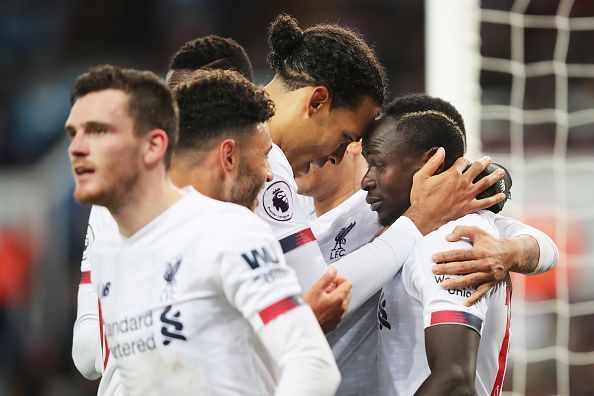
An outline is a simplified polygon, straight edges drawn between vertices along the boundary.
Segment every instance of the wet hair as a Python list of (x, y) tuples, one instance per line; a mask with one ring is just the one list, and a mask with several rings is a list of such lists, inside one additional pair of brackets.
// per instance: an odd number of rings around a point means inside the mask
[(360, 34), (350, 29), (332, 24), (321, 24), (302, 30), (296, 19), (286, 14), (280, 14), (270, 25), (268, 33), (269, 46), (268, 63), (272, 67), (288, 89), (295, 90), (306, 86), (319, 85), (326, 87), (330, 93), (333, 107), (355, 107), (365, 94), (369, 96), (380, 106), (383, 104), (387, 96), (387, 79), (385, 71), (374, 52), (365, 42)]
[(257, 87), (237, 72), (229, 70), (200, 70), (193, 73), (190, 79), (176, 86), (173, 90), (174, 95), (180, 108), (180, 135), (176, 153), (194, 152), (198, 150), (209, 150), (212, 143), (222, 138), (232, 137), (239, 138), (253, 131), (256, 124), (266, 121), (274, 115), (274, 105), (263, 89)]
[(251, 81), (253, 81), (253, 71), (251, 63), (245, 49), (234, 40), (230, 38), (225, 38), (215, 35), (210, 35), (197, 38), (182, 45), (172, 58), (169, 67), (170, 70), (189, 70), (194, 71), (200, 69), (218, 69), (235, 70)]
[(396, 122), (395, 130), (399, 137), (399, 145), (395, 150), (399, 153), (404, 153), (408, 156), (420, 156), (433, 147), (444, 147), (446, 154), (444, 163), (446, 168), (452, 165), (456, 159), (464, 155), (466, 151), (466, 132), (462, 117), (455, 107), (445, 100), (424, 94), (413, 94), (397, 98), (386, 106), (381, 117), (376, 122), (381, 123), (383, 119), (390, 118)]
[(71, 104), (90, 93), (111, 89), (120, 90), (128, 95), (128, 113), (133, 120), (134, 132), (137, 136), (142, 136), (154, 129), (161, 129), (166, 132), (169, 142), (164, 158), (165, 166), (169, 168), (172, 153), (178, 138), (179, 118), (177, 105), (168, 87), (153, 72), (121, 68), (110, 65), (99, 65), (91, 68), (77, 79), (71, 94)]

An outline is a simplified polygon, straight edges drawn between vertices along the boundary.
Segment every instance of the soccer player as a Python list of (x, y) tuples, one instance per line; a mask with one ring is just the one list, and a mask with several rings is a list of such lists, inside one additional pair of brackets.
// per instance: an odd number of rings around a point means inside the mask
[[(153, 73), (103, 66), (92, 69), (77, 80), (72, 95), (73, 106), (65, 128), (71, 139), (69, 152), (76, 183), (74, 195), (79, 202), (97, 204), (107, 208), (116, 221), (122, 237), (121, 242), (96, 241), (88, 253), (92, 258), (93, 283), (100, 297), (108, 340), (120, 374), (123, 392), (127, 394), (273, 394), (333, 394), (339, 382), (339, 375), (327, 344), (310, 308), (299, 301), (300, 288), (291, 268), (286, 265), (278, 244), (265, 224), (244, 207), (208, 198), (189, 187), (181, 191), (168, 179), (167, 170), (177, 133), (178, 116), (175, 102), (168, 89)], [(272, 115), (272, 104), (262, 91), (234, 90), (238, 101), (244, 100), (247, 107), (256, 110), (234, 125), (252, 145), (268, 146), (263, 143), (269, 138), (264, 129), (256, 127)], [(273, 389), (268, 378), (277, 374), (278, 382)], [(223, 160), (220, 167), (231, 166)], [(263, 361), (272, 365), (264, 369)]]
[(225, 38), (215, 35), (207, 35), (184, 43), (173, 56), (169, 65), (166, 80), (170, 87), (174, 86), (181, 82), (185, 81), (194, 71), (201, 69), (208, 69), (231, 70), (237, 71), (250, 81), (253, 81), (253, 71), (251, 63), (245, 49), (232, 38)]
[[(377, 220), (377, 213), (372, 211), (365, 201), (366, 192), (360, 189), (360, 183), (367, 169), (367, 163), (361, 153), (361, 142), (353, 142), (347, 148), (343, 161), (337, 164), (326, 163), (321, 169), (313, 168), (308, 174), (297, 177), (298, 192), (313, 197), (317, 218), (310, 223), (312, 230), (318, 241), (325, 259), (330, 263), (338, 259), (342, 254), (351, 252), (362, 246), (374, 237), (381, 227)], [(380, 297), (378, 292), (344, 320), (335, 331), (328, 333), (327, 337), (342, 375), (342, 381), (336, 395), (374, 395), (379, 394), (377, 367), (377, 303)], [(523, 267), (513, 269), (517, 272), (526, 272), (530, 275), (552, 268), (555, 264), (558, 256), (557, 248), (551, 239), (540, 231), (498, 214), (495, 218), (495, 224), (502, 237), (519, 239), (532, 237), (539, 243), (535, 246), (527, 242), (524, 249), (527, 257), (533, 257)], [(428, 101), (422, 94), (409, 97), (404, 103), (408, 105), (393, 109), (391, 115), (397, 117), (396, 109), (402, 113), (424, 110), (447, 111), (451, 106), (443, 108), (440, 101)], [(483, 234), (477, 241), (477, 249), (501, 249), (508, 241), (496, 239)], [(471, 226), (472, 232), (464, 229), (464, 234), (480, 233), (480, 229)], [(456, 112), (449, 115), (455, 119), (460, 116)], [(465, 133), (463, 122), (460, 117), (461, 130)], [(474, 252), (467, 249), (465, 255)]]
[[(467, 394), (494, 395), (500, 394), (509, 342), (509, 308), (511, 285), (503, 281), (496, 284), (482, 300), (470, 307), (464, 306), (464, 301), (473, 291), (473, 287), (450, 290), (443, 289), (440, 284), (446, 278), (436, 276), (431, 272), (432, 255), (441, 250), (451, 249), (452, 245), (460, 248), (470, 246), (466, 241), (451, 243), (445, 238), (458, 225), (479, 227), (498, 239), (500, 234), (495, 224), (495, 213), (483, 210), (450, 222), (423, 237), (403, 266), (400, 274), (384, 286), (378, 307), (379, 343), (379, 367), (380, 395), (404, 395), (419, 394), (436, 395)], [(397, 99), (389, 105), (363, 142), (363, 153), (370, 167), (362, 182), (362, 188), (367, 191), (367, 201), (377, 213), (381, 225), (389, 226), (410, 207), (410, 194), (414, 173), (423, 166), (440, 146), (446, 149), (446, 160), (439, 171), (443, 171), (465, 153), (466, 141), (462, 119), (454, 108), (446, 102), (424, 95), (415, 95)]]
[[(94, 379), (103, 376), (99, 388), (99, 394), (112, 394), (119, 383), (118, 374), (110, 363), (109, 352), (101, 322), (101, 312), (98, 308), (98, 297), (91, 284), (90, 262), (85, 251), (81, 263), (81, 281), (78, 292), (77, 311), (77, 317), (73, 331), (72, 357), (76, 367), (85, 378)], [(192, 70), (196, 70), (202, 67), (207, 68), (226, 67), (237, 71), (249, 79), (253, 78), (251, 64), (244, 49), (232, 39), (210, 35), (195, 39), (184, 44), (172, 58), (167, 76), (170, 84), (174, 85), (189, 77)], [(120, 240), (117, 224), (106, 209), (98, 206), (92, 206), (85, 243), (85, 250), (93, 243), (96, 238), (116, 241)], [(194, 170), (194, 174), (200, 174)]]

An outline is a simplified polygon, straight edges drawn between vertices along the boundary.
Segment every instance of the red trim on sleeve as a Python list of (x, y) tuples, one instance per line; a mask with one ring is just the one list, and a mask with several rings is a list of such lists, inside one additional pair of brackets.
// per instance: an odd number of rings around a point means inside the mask
[(279, 316), (293, 309), (300, 305), (300, 300), (295, 297), (287, 297), (259, 311), (259, 316), (265, 325)]
[(81, 274), (80, 284), (87, 284), (91, 283), (91, 272), (89, 271), (82, 271)]
[(447, 310), (442, 311), (431, 312), (431, 317), (430, 326), (441, 324), (457, 324), (464, 325), (470, 327), (476, 331), (480, 334), (482, 326), (482, 320), (478, 317), (468, 312), (463, 311)]
[(103, 364), (104, 371), (107, 365), (110, 354), (110, 351), (106, 336), (103, 331), (103, 323), (101, 305), (99, 299), (98, 302), (98, 307), (99, 325), (101, 345), (101, 347), (103, 354), (104, 359)]
[(506, 332), (502, 343), (498, 359), (498, 371), (491, 394), (491, 396), (498, 396), (501, 394), (502, 386), (505, 374), (509, 349), (510, 328), (511, 316), (511, 288), (508, 286), (506, 286), (506, 294), (507, 316)]

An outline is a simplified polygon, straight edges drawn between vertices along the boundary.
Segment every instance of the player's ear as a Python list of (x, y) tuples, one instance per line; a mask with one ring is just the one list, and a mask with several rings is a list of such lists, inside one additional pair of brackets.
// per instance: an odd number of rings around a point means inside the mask
[(236, 142), (232, 139), (226, 139), (220, 144), (219, 149), (219, 159), (221, 167), (227, 174), (231, 172), (237, 167), (238, 163), (238, 147)]
[[(419, 169), (437, 152), (438, 148), (439, 147), (432, 147), (423, 154), (420, 161), (420, 165)], [(442, 173), (445, 169), (445, 166), (443, 162), (439, 167), (434, 174), (438, 174)]]
[(329, 92), (327, 88), (323, 86), (315, 86), (307, 98), (306, 107), (307, 105), (307, 112), (308, 118), (323, 111), (329, 110), (330, 104), (330, 96)]
[(144, 162), (149, 168), (154, 166), (164, 159), (169, 142), (167, 134), (163, 129), (153, 129), (146, 134), (143, 140), (144, 154)]

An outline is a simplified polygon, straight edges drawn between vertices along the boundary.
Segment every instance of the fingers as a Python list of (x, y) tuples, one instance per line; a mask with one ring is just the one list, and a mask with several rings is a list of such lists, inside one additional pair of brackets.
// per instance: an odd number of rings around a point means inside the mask
[(488, 261), (482, 260), (469, 260), (471, 261), (456, 262), (437, 264), (432, 267), (433, 274), (438, 275), (463, 275), (481, 272), (487, 273), (491, 272), (491, 268)]
[(474, 249), (471, 248), (467, 249), (459, 249), (441, 252), (436, 253), (432, 255), (432, 259), (434, 263), (439, 263), (439, 268), (443, 268), (444, 263), (449, 263), (472, 260), (481, 259), (486, 257), (486, 253), (481, 249)]
[(496, 282), (490, 282), (481, 285), (476, 289), (474, 293), (473, 293), (464, 301), (464, 305), (468, 307), (469, 307), (473, 305), (482, 299), (491, 288), (496, 285)]
[(490, 156), (485, 156), (473, 162), (471, 165), (464, 173), (471, 181), (475, 179), (489, 164), (491, 160)]
[(490, 282), (494, 281), (494, 276), (490, 274), (482, 272), (477, 273), (473, 273), (466, 275), (458, 277), (445, 280), (441, 283), (442, 288), (450, 290), (453, 289), (464, 289)]
[(457, 226), (451, 233), (446, 236), (446, 239), (451, 242), (458, 241), (463, 238), (466, 238), (472, 241), (476, 241), (479, 237), (485, 235), (486, 233), (485, 231), (477, 227), (473, 226)]
[(423, 178), (423, 179), (431, 177), (438, 169), (443, 162), (445, 158), (445, 151), (441, 146), (436, 152), (423, 166), (419, 171), (417, 171), (414, 177), (419, 178)]
[(449, 169), (456, 172), (460, 174), (462, 174), (464, 171), (468, 166), (469, 162), (466, 158), (462, 157), (460, 157), (455, 161)]
[(496, 204), (505, 200), (507, 196), (503, 193), (499, 193), (493, 196), (481, 199), (475, 199), (471, 205), (473, 209), (473, 211), (477, 211), (479, 210), (488, 208)]
[(335, 280), (337, 276), (337, 271), (335, 267), (331, 266), (328, 269), (314, 285), (312, 288), (315, 288), (320, 291), (325, 290), (332, 287), (332, 283), (336, 281)]

